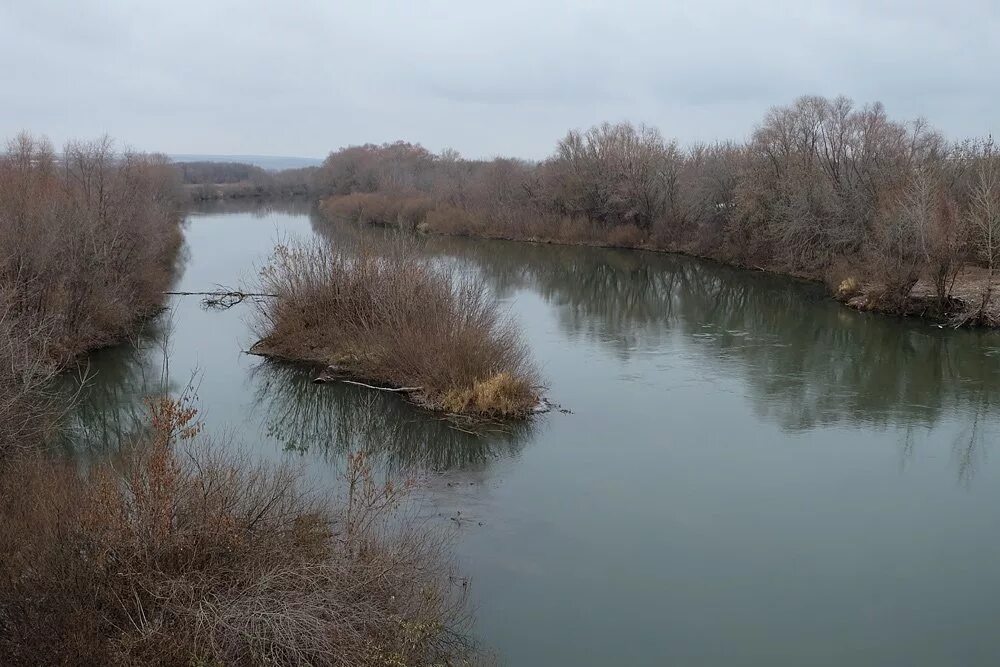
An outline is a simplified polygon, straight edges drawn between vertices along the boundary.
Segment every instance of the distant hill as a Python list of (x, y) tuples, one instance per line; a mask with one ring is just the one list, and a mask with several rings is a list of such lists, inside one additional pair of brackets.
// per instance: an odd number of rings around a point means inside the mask
[(319, 158), (293, 157), (285, 156), (234, 155), (173, 154), (168, 156), (173, 162), (226, 162), (251, 164), (270, 171), (308, 167), (321, 165), (323, 160)]

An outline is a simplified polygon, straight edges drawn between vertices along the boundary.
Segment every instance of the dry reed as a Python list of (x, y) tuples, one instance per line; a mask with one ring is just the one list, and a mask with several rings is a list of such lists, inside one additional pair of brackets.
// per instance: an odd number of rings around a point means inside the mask
[(537, 405), (537, 374), (519, 330), (488, 291), (483, 282), (419, 256), (406, 244), (377, 248), (364, 244), (350, 251), (318, 243), (277, 247), (272, 263), (263, 270), (261, 291), (279, 296), (261, 302), (257, 329), (261, 339), (254, 350), (268, 356), (323, 364), (346, 377), (411, 389), (409, 397), (429, 408), (485, 417), (524, 417)]

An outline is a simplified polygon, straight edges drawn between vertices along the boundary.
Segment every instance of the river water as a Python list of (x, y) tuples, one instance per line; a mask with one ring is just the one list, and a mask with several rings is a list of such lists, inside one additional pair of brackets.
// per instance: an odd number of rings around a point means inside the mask
[[(312, 385), (303, 370), (273, 366), (242, 353), (253, 341), (247, 304), (206, 312), (195, 297), (178, 297), (135, 343), (93, 355), (90, 380), (73, 423), (73, 452), (111, 456), (139, 413), (143, 396), (165, 385), (177, 392), (192, 381), (209, 432), (228, 436), (265, 458), (299, 458), (317, 478), (335, 479), (344, 452), (365, 446), (392, 470), (427, 477), (423, 498), (430, 519), (453, 527), (459, 570), (471, 578), (477, 637), (510, 665), (993, 665), (1000, 659), (1000, 467), (990, 460), (1000, 421), (1000, 334), (943, 330), (929, 324), (854, 312), (835, 304), (813, 285), (683, 257), (624, 251), (434, 238), (422, 241), (423, 251), (482, 274), (521, 325), (554, 400), (572, 412), (552, 412), (509, 432), (472, 437), (403, 404), (397, 397), (342, 385)], [(319, 222), (303, 206), (197, 213), (190, 214), (178, 290), (200, 291), (251, 281), (277, 240), (318, 235), (337, 240), (387, 232)]]

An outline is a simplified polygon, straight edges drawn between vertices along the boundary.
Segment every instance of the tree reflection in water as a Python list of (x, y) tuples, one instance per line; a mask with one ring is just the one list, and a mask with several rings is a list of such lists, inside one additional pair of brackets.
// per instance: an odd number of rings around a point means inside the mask
[(184, 388), (171, 381), (167, 357), (170, 321), (165, 313), (150, 321), (135, 340), (91, 353), (77, 372), (68, 373), (63, 377), (61, 389), (67, 397), (72, 397), (72, 405), (64, 419), (64, 426), (57, 444), (69, 455), (84, 459), (97, 455), (115, 455), (137, 440), (147, 429), (146, 399), (152, 396), (178, 392)]
[[(423, 251), (482, 274), (500, 297), (509, 298), (526, 289), (538, 295), (550, 306), (565, 337), (597, 344), (625, 362), (666, 355), (690, 355), (705, 372), (737, 379), (757, 416), (793, 434), (831, 426), (898, 432), (904, 465), (924, 438), (953, 442), (952, 459), (961, 480), (968, 482), (984, 458), (983, 448), (997, 433), (1000, 399), (990, 388), (1000, 373), (1000, 349), (995, 332), (942, 330), (924, 323), (853, 312), (826, 298), (817, 285), (675, 255), (437, 237), (416, 237)], [(477, 436), (461, 432), (394, 397), (343, 385), (313, 386), (310, 373), (292, 367), (268, 365), (256, 369), (251, 385), (254, 419), (286, 448), (332, 456), (360, 446), (398, 468), (451, 469), (481, 465), (495, 457), (519, 451), (537, 426), (526, 425)], [(191, 369), (183, 368), (169, 386), (162, 365), (165, 333), (154, 326), (138, 344), (95, 353), (90, 360), (95, 376), (66, 422), (78, 448), (110, 449), (124, 441), (140, 427), (144, 396), (164, 390), (179, 391), (188, 380)], [(342, 245), (364, 236), (393, 234), (397, 231), (323, 222), (313, 217), (313, 230)]]
[[(983, 457), (982, 448), (996, 434), (1000, 411), (1000, 395), (989, 388), (1000, 374), (1000, 350), (995, 332), (943, 330), (926, 322), (854, 312), (827, 298), (821, 286), (784, 277), (742, 270), (684, 256), (630, 251), (438, 237), (423, 238), (424, 251), (462, 263), (484, 275), (499, 296), (508, 297), (525, 288), (538, 293), (555, 311), (560, 326), (568, 337), (595, 341), (626, 361), (635, 355), (682, 351), (695, 354), (708, 370), (740, 378), (757, 415), (793, 433), (831, 426), (900, 430), (904, 463), (913, 451), (914, 436), (949, 422), (959, 432), (953, 452), (960, 478), (967, 481)], [(394, 233), (346, 224), (328, 223), (314, 216), (313, 229), (341, 244), (362, 235)]]
[(287, 450), (317, 452), (327, 457), (340, 457), (349, 452), (364, 452), (392, 471), (432, 470), (437, 471), (463, 469), (484, 465), (496, 457), (516, 453), (530, 436), (533, 425), (527, 422), (481, 426), (470, 432), (457, 428), (449, 422), (408, 404), (398, 395), (374, 391), (341, 383), (313, 384), (315, 370), (292, 364), (263, 362), (253, 369), (254, 413), (260, 415), (261, 427)]

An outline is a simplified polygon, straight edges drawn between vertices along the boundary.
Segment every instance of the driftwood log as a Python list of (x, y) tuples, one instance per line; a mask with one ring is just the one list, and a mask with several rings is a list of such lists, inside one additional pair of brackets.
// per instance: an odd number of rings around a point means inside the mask
[(407, 387), (399, 387), (397, 388), (376, 386), (352, 380), (342, 379), (341, 382), (366, 388), (380, 391), (400, 393), (408, 393), (422, 390), (423, 386)]

